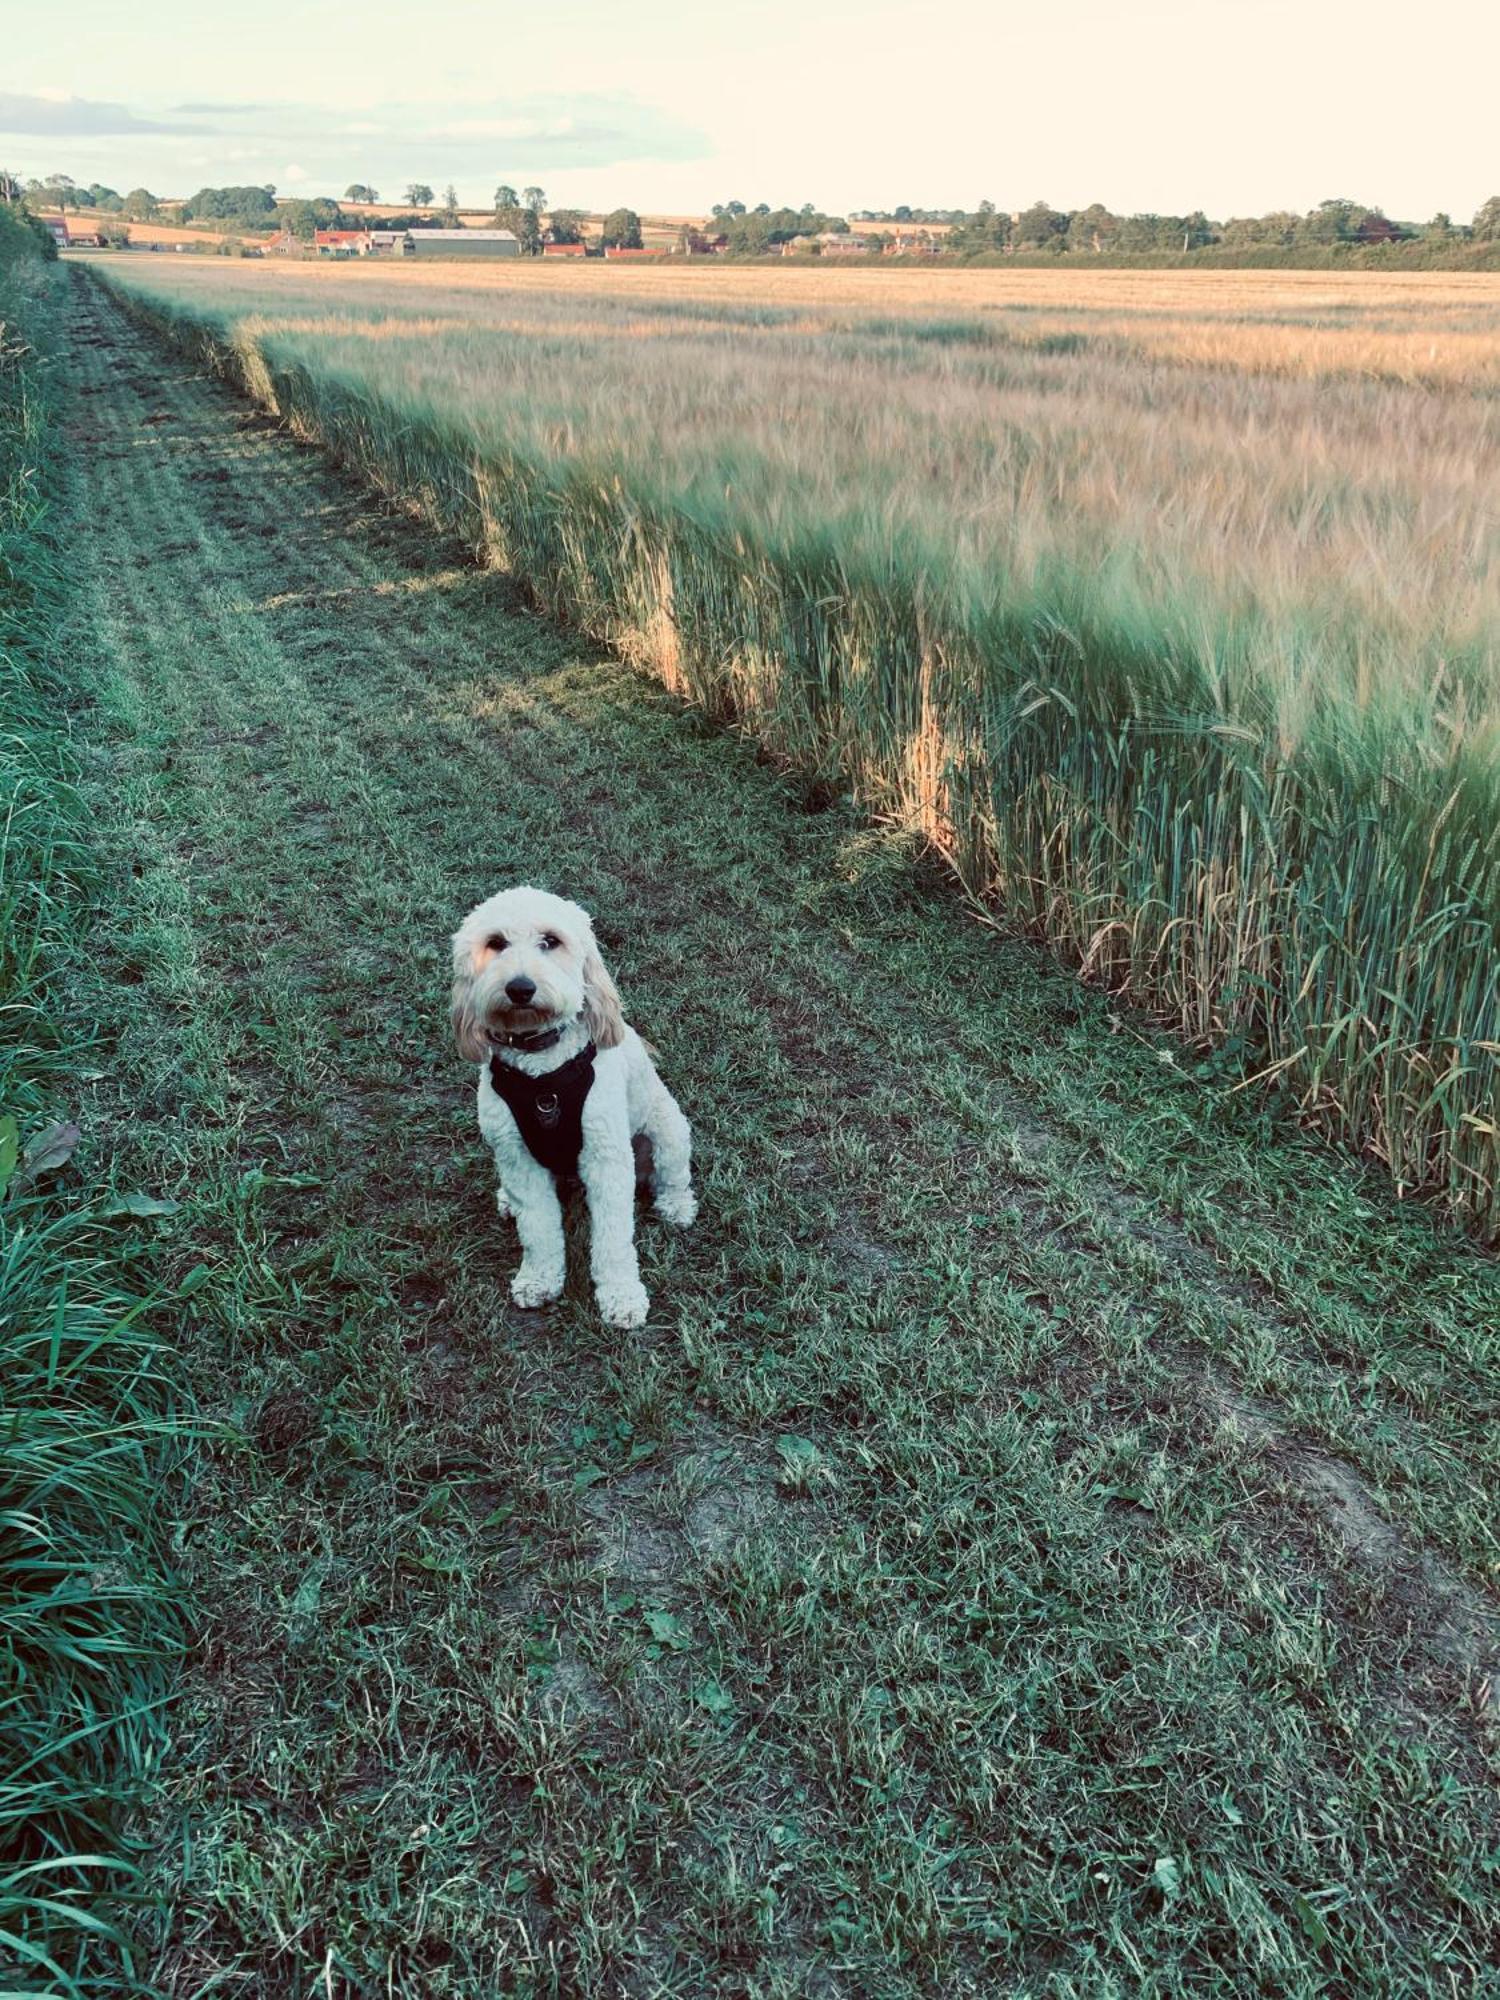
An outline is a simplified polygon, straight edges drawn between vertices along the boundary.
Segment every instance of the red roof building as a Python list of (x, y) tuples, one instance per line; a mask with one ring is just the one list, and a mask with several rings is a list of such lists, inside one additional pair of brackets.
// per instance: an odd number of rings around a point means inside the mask
[(542, 254), (544, 258), (583, 257), (587, 255), (587, 246), (582, 243), (548, 243), (543, 245)]

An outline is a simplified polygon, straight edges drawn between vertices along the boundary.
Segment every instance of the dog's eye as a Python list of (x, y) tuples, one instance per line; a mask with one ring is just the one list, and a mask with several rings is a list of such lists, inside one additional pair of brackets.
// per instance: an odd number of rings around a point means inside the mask
[(503, 953), (508, 947), (508, 941), (504, 935), (496, 933), (486, 938), (486, 949), (495, 953)]
[(543, 950), (550, 951), (555, 950), (561, 947), (561, 939), (555, 934), (549, 932), (542, 935), (539, 941), (540, 946)]

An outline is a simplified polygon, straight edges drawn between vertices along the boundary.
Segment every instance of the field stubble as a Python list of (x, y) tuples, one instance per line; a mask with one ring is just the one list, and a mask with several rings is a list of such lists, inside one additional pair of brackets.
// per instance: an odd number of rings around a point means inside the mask
[(611, 272), (148, 268), (115, 262), (109, 282), (276, 412), (520, 576), (536, 597), (798, 762), (923, 831), (974, 893), (1197, 1041), (1225, 1045), (1303, 1115), (1385, 1162), (1401, 1187), (1438, 1191), (1482, 1235), (1500, 1227), (1500, 950), (1500, 400), (1500, 287), (1482, 278), (1344, 280), (1309, 274)]

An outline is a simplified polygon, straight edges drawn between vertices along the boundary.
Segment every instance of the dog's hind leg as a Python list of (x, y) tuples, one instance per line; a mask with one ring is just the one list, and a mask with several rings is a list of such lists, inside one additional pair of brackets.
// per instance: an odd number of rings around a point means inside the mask
[(641, 1129), (651, 1142), (654, 1165), (654, 1209), (664, 1220), (685, 1228), (695, 1220), (697, 1206), (691, 1183), (691, 1129), (685, 1115), (664, 1085), (659, 1084)]

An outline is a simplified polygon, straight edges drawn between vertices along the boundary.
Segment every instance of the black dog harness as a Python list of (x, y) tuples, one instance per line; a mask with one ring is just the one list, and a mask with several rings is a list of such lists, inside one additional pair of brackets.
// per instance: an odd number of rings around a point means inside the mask
[(576, 1173), (582, 1144), (582, 1109), (594, 1079), (595, 1043), (591, 1040), (578, 1054), (554, 1070), (534, 1077), (492, 1055), (489, 1067), (490, 1086), (510, 1109), (529, 1153), (559, 1180)]

